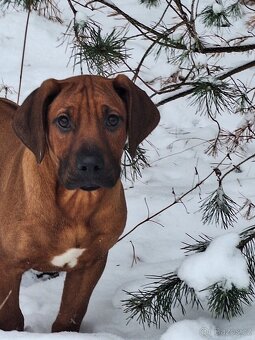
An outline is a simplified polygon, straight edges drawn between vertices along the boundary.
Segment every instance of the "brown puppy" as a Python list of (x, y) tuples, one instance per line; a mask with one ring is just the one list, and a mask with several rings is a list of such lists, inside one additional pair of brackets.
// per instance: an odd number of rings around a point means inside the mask
[(124, 75), (120, 75), (113, 79), (107, 79), (97, 76), (79, 76), (61, 80), (49, 79), (27, 97), (20, 107), (6, 99), (0, 100), (0, 196), (0, 306), (0, 328), (4, 330), (23, 330), (24, 320), (19, 304), (19, 289), (22, 273), (32, 268), (41, 271), (67, 271), (59, 314), (52, 326), (52, 331), (79, 331), (80, 325), (86, 311), (91, 294), (104, 269), (108, 251), (116, 242), (125, 225), (126, 219), (126, 206), (120, 177), (120, 160), (127, 137), (131, 156), (134, 156), (137, 146), (158, 124), (159, 114), (157, 109), (146, 94), (135, 85)]

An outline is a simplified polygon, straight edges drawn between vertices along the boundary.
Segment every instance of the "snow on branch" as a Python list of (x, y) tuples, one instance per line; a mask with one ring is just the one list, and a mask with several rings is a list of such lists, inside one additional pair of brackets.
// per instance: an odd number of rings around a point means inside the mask
[(204, 235), (200, 236), (197, 240), (192, 237), (194, 244), (187, 244), (182, 248), (189, 253), (175, 272), (170, 273), (159, 276), (150, 276), (149, 279), (154, 281), (148, 284), (142, 289), (136, 292), (126, 292), (129, 298), (122, 301), (125, 313), (129, 314), (128, 318), (129, 322), (135, 319), (144, 326), (154, 324), (159, 328), (162, 321), (176, 321), (175, 311), (181, 309), (182, 315), (186, 314), (187, 305), (198, 308), (207, 308), (215, 318), (219, 317), (228, 319), (243, 314), (245, 305), (250, 305), (254, 298), (254, 262), (255, 248), (254, 244), (255, 226), (251, 226), (239, 235), (235, 233), (230, 233), (213, 239)]

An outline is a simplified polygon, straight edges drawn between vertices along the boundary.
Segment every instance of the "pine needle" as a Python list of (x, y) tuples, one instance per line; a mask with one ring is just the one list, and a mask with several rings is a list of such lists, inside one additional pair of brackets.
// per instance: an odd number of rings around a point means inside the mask
[(226, 195), (221, 185), (220, 185), (217, 190), (212, 193), (205, 199), (199, 209), (202, 211), (202, 222), (205, 224), (209, 224), (214, 223), (217, 225), (221, 224), (224, 229), (228, 229), (229, 227), (233, 227), (235, 222), (238, 220), (236, 215), (238, 211), (238, 207), (237, 203), (233, 201), (230, 197)]

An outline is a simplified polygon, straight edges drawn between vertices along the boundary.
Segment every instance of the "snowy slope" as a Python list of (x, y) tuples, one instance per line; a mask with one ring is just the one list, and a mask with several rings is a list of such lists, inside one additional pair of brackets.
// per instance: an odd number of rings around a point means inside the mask
[[(211, 236), (222, 234), (222, 230), (213, 226), (204, 226), (201, 221), (201, 214), (198, 210), (200, 198), (198, 194), (206, 195), (216, 188), (216, 177), (211, 177), (202, 187), (185, 198), (182, 204), (177, 204), (156, 218), (154, 222), (144, 224), (112, 248), (106, 269), (93, 294), (88, 311), (81, 328), (81, 334), (48, 334), (58, 309), (64, 280), (64, 274), (57, 278), (39, 282), (29, 272), (24, 277), (21, 290), (21, 307), (24, 313), (26, 333), (0, 331), (0, 340), (27, 339), (89, 339), (112, 340), (125, 339), (140, 340), (151, 339), (172, 340), (231, 339), (255, 340), (255, 328), (254, 324), (255, 306), (247, 307), (244, 315), (231, 321), (213, 320), (207, 311), (188, 309), (188, 313), (183, 317), (180, 310), (176, 310), (175, 316), (178, 321), (175, 325), (162, 324), (161, 329), (148, 328), (144, 329), (134, 321), (127, 325), (120, 301), (126, 297), (122, 290), (137, 290), (146, 282), (145, 275), (166, 273), (176, 269), (185, 257), (181, 248), (183, 241), (189, 241), (186, 232), (196, 237), (202, 232)], [(134, 187), (131, 182), (123, 180), (128, 206), (128, 219), (125, 233), (148, 215), (147, 204), (151, 215), (166, 206), (174, 200), (172, 188), (177, 196), (185, 192), (195, 183), (211, 172), (216, 160), (205, 155), (206, 140), (215, 136), (217, 132), (217, 126), (205, 118), (195, 114), (195, 110), (183, 98), (160, 108), (161, 114), (161, 123), (148, 139), (154, 147), (145, 141), (144, 146), (148, 151), (151, 167), (143, 170), (143, 178), (136, 180)], [(66, 45), (60, 45), (59, 39), (65, 28), (62, 24), (50, 22), (32, 13), (29, 29), (21, 98), (22, 100), (45, 79), (50, 78), (60, 79), (73, 75), (72, 64), (68, 65), (69, 53), (66, 49)], [(0, 82), (11, 87), (12, 91), (7, 97), (16, 101), (26, 14), (9, 10), (4, 15), (0, 13)], [(231, 173), (225, 187), (228, 194), (239, 199), (244, 193), (254, 200), (255, 167), (251, 162), (244, 164), (241, 174)], [(136, 0), (124, 2), (120, 0), (115, 2), (121, 6), (123, 10), (150, 24), (152, 12), (156, 19), (159, 14), (158, 10), (149, 11), (138, 5)], [(156, 63), (151, 55), (147, 62), (148, 69), (144, 69), (144, 77), (152, 78), (164, 69), (166, 75), (173, 67), (164, 63), (162, 59)], [(142, 42), (133, 41), (133, 65), (145, 47)], [(227, 115), (220, 119), (230, 130), (239, 124), (239, 119)], [(250, 224), (240, 216), (234, 232), (238, 232)], [(63, 3), (63, 16), (67, 25), (70, 13)], [(237, 55), (230, 60), (233, 65), (241, 61)], [(103, 14), (93, 13), (95, 19), (100, 20), (105, 17)], [(114, 19), (108, 16), (105, 25), (110, 27)], [(134, 245), (137, 262), (133, 263), (133, 250), (130, 240)], [(240, 79), (245, 80), (248, 74), (243, 72)], [(249, 145), (250, 150), (255, 151), (254, 145)], [(199, 176), (194, 172), (196, 166)], [(245, 55), (241, 58), (253, 58)], [(226, 167), (231, 161), (226, 161)]]

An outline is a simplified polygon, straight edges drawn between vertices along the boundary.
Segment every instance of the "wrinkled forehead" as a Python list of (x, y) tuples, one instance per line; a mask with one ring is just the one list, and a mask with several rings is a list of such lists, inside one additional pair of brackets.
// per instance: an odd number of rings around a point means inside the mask
[(113, 86), (113, 82), (109, 79), (102, 78), (97, 76), (81, 76), (79, 77), (69, 78), (69, 80), (64, 81), (60, 82), (61, 90), (59, 94), (52, 103), (52, 107), (55, 109), (67, 107), (74, 107), (77, 111), (84, 110), (91, 112), (100, 112), (103, 106), (109, 106), (112, 110), (121, 112), (125, 111), (125, 106), (123, 102), (115, 90)]

